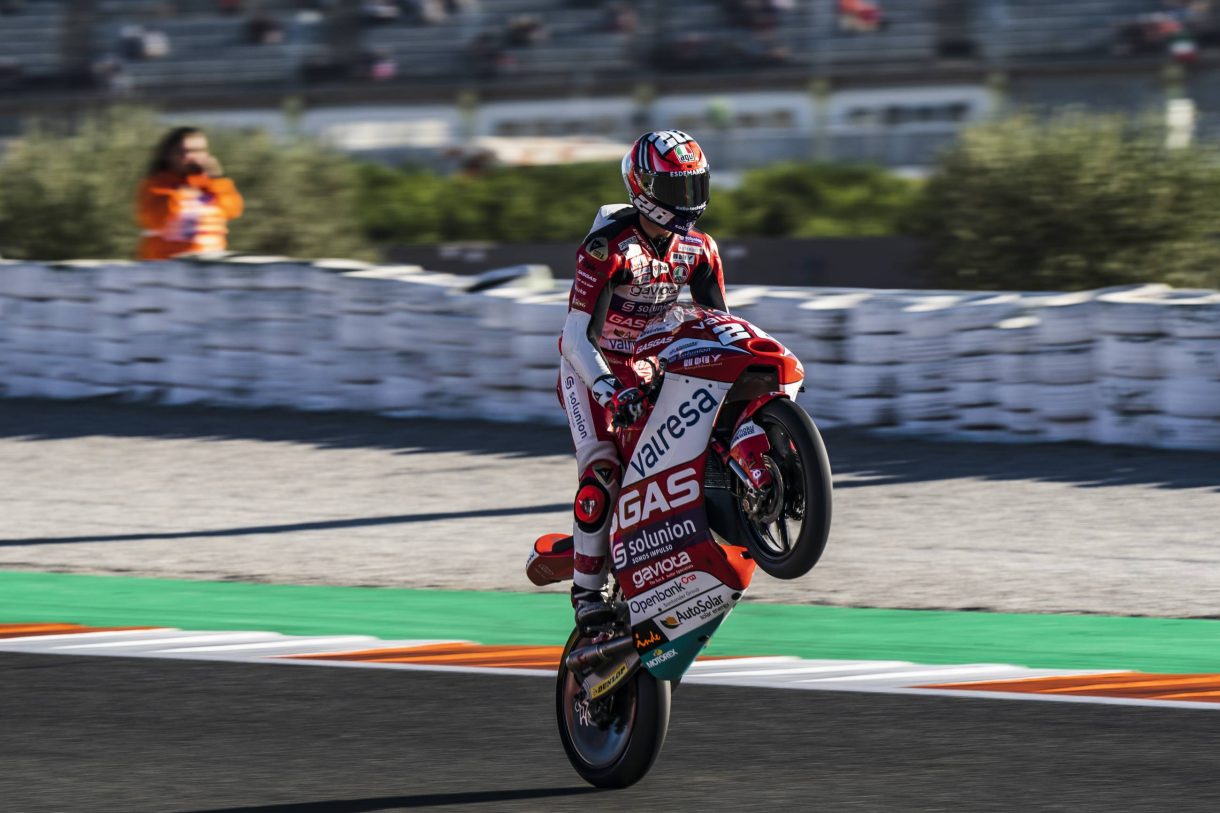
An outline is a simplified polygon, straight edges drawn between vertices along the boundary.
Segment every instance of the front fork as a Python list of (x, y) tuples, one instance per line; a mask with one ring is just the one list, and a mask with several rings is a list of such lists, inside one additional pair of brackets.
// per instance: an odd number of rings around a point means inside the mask
[(771, 449), (770, 441), (765, 431), (752, 420), (753, 415), (767, 403), (779, 397), (788, 397), (784, 392), (769, 392), (755, 398), (745, 408), (738, 419), (728, 446), (714, 437), (710, 446), (720, 457), (723, 464), (752, 492), (764, 492), (771, 488), (773, 477), (765, 456)]

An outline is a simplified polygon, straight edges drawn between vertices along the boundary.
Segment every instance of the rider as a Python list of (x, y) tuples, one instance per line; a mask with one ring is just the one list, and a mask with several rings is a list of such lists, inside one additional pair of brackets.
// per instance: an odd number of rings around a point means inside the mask
[(706, 208), (709, 196), (709, 166), (699, 145), (686, 133), (669, 129), (642, 135), (622, 160), (622, 175), (632, 203), (603, 205), (577, 254), (575, 278), (561, 339), (560, 392), (574, 441), (580, 479), (574, 505), (574, 580), (572, 598), (577, 624), (584, 629), (609, 621), (614, 612), (604, 596), (611, 517), (620, 486), (622, 465), (614, 439), (614, 426), (632, 424), (642, 416), (644, 405), (637, 375), (630, 362), (635, 342), (648, 320), (668, 309), (676, 300), (682, 286), (687, 284), (695, 303), (726, 311), (722, 265), (716, 241), (692, 227)]

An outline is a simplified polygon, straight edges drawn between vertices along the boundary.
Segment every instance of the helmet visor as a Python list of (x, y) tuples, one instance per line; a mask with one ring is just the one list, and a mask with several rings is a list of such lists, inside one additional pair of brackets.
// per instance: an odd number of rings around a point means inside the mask
[(666, 207), (676, 211), (693, 211), (700, 210), (708, 204), (710, 188), (710, 178), (706, 171), (689, 174), (670, 174), (660, 173), (649, 176), (651, 183), (650, 194), (659, 202)]

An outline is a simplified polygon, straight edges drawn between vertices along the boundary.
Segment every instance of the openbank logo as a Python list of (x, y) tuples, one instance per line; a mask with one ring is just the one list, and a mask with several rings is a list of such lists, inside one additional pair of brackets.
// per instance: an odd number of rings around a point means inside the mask
[(692, 561), (688, 553), (682, 551), (675, 555), (670, 555), (651, 564), (644, 566), (632, 573), (632, 581), (637, 588), (641, 588), (650, 583), (658, 581), (677, 572), (681, 568), (691, 565)]

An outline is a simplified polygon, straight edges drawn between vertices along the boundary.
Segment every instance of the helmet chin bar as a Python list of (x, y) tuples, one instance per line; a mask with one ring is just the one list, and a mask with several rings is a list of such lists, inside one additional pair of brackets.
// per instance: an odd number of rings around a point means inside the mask
[(676, 234), (686, 236), (695, 225), (699, 216), (689, 216), (685, 217), (678, 215), (674, 215), (668, 218), (666, 222), (660, 222), (650, 214), (646, 212), (646, 215), (651, 221), (664, 228)]
[(674, 233), (685, 236), (694, 226), (702, 212), (694, 215), (682, 215), (674, 212), (660, 205), (652, 203), (642, 196), (638, 195), (632, 195), (632, 202), (636, 209), (650, 221)]

